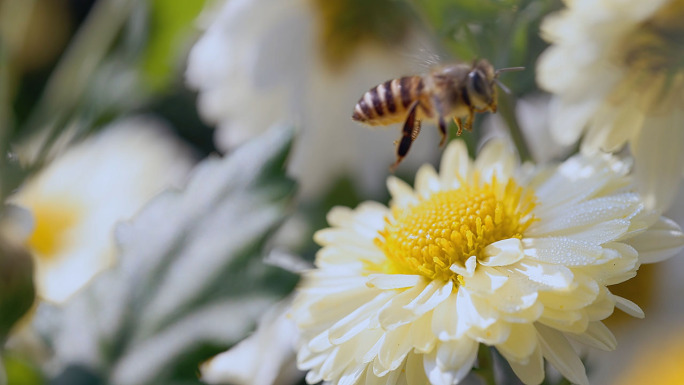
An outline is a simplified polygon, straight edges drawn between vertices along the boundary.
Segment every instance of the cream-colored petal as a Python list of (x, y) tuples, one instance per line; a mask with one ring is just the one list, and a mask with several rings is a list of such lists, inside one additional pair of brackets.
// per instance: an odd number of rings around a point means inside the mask
[[(599, 244), (605, 242), (616, 239), (627, 231), (629, 224), (629, 219), (641, 209), (639, 197), (635, 194), (622, 194), (592, 199), (572, 206), (572, 211), (563, 213), (555, 213), (545, 220), (541, 220), (526, 231), (526, 235), (530, 237), (557, 236), (564, 236)], [(605, 223), (614, 224), (608, 227)], [(595, 226), (597, 230), (593, 231)]]
[(404, 307), (406, 309), (412, 311), (417, 315), (421, 315), (433, 309), (441, 303), (448, 297), (451, 295), (453, 288), (453, 282), (451, 281), (444, 282), (436, 280), (429, 283), (424, 291), (412, 301)]
[(627, 241), (639, 252), (639, 258), (642, 263), (653, 263), (662, 261), (680, 252), (684, 246), (684, 234), (678, 224), (668, 218), (661, 217), (654, 225), (644, 232), (632, 237)]
[(501, 139), (494, 139), (487, 142), (480, 151), (474, 163), (475, 169), (479, 171), (484, 181), (491, 181), (494, 176), (500, 181), (504, 181), (512, 176), (517, 165), (515, 155), (511, 150), (511, 146)]
[(684, 121), (684, 111), (680, 108), (676, 108), (671, 113), (651, 116), (646, 119), (645, 125), (648, 129), (641, 130), (640, 135), (632, 140), (631, 148), (635, 159), (635, 173), (640, 191), (645, 200), (647, 207), (654, 209), (661, 212), (670, 206), (675, 197), (681, 182), (682, 172), (684, 165), (684, 129), (682, 125)]
[(496, 345), (497, 350), (503, 354), (504, 354), (508, 361), (522, 362), (526, 362), (538, 347), (536, 330), (535, 327), (528, 323), (523, 323), (519, 324), (510, 324), (511, 329), (510, 334), (507, 340)]
[(424, 198), (426, 198), (433, 193), (441, 190), (441, 186), (439, 176), (433, 167), (429, 164), (425, 164), (418, 170), (416, 174), (415, 185), (415, 189), (418, 195)]
[(416, 354), (410, 353), (407, 358), (405, 367), (406, 383), (407, 385), (418, 384), (428, 384), (428, 379), (426, 376), (426, 372), (423, 365), (423, 355)]
[(405, 307), (414, 300), (427, 288), (430, 290), (435, 286), (429, 286), (427, 281), (423, 280), (417, 285), (393, 296), (388, 302), (380, 306), (379, 305), (378, 316), (379, 325), (385, 330), (391, 330), (413, 321), (420, 316)]
[(619, 296), (613, 295), (613, 299), (616, 300), (615, 305), (617, 308), (630, 315), (637, 318), (644, 318), (645, 316), (644, 312), (638, 305), (631, 301), (625, 298)]
[(411, 324), (411, 327), (408, 334), (415, 352), (420, 353), (426, 353), (430, 352), (438, 341), (436, 336), (433, 332), (431, 325), (433, 318), (432, 314), (427, 313)]
[[(345, 342), (349, 340), (353, 337), (367, 329), (378, 308), (387, 301), (390, 296), (386, 293), (381, 293), (372, 300), (367, 302), (360, 306), (354, 311), (342, 318), (328, 329), (329, 336), (328, 337), (330, 342), (337, 345)], [(312, 350), (315, 350), (312, 345)]]
[(462, 287), (457, 291), (457, 301), (456, 308), (459, 316), (456, 322), (457, 326), (456, 337), (460, 338), (463, 334), (468, 332), (472, 328), (485, 329), (497, 322), (499, 315), (497, 311), (484, 301), (478, 301), (466, 288)]
[(572, 267), (582, 266), (595, 263), (602, 258), (603, 250), (600, 246), (564, 237), (545, 237), (541, 238), (526, 238), (522, 240), (525, 250), (526, 256), (540, 262), (557, 264)]
[(514, 372), (525, 385), (539, 385), (543, 380), (545, 375), (543, 357), (541, 352), (541, 348), (537, 347), (531, 355), (526, 361), (518, 362), (502, 351), (502, 355), (506, 358)]
[(503, 321), (498, 321), (482, 329), (475, 327), (470, 328), (466, 333), (466, 335), (474, 340), (487, 345), (497, 345), (504, 342), (509, 338), (511, 331), (511, 324)]
[(584, 365), (572, 347), (562, 333), (540, 324), (536, 324), (541, 350), (544, 357), (566, 378), (573, 383), (583, 385), (589, 385), (589, 383)]
[[(411, 338), (408, 338), (408, 333), (412, 325), (404, 325), (386, 333), (386, 338), (379, 352), (373, 367), (374, 373), (379, 376), (383, 376), (399, 368), (404, 362), (407, 355), (413, 348)], [(375, 369), (382, 368), (381, 372)]]
[(567, 290), (561, 291), (540, 291), (538, 299), (544, 304), (546, 308), (564, 311), (576, 310), (581, 309), (589, 305), (598, 297), (599, 291), (599, 285), (592, 277), (582, 274), (575, 273), (574, 276), (573, 286)]
[(485, 266), (479, 266), (474, 275), (468, 279), (466, 284), (469, 290), (476, 292), (492, 294), (497, 291), (508, 282), (511, 277), (511, 272), (507, 269), (493, 268)]
[(433, 334), (443, 341), (456, 338), (458, 332), (457, 327), (459, 315), (457, 308), (457, 293), (451, 293), (444, 301), (437, 306), (433, 312), (431, 327)]
[(509, 239), (501, 240), (488, 245), (484, 250), (484, 258), (479, 259), (479, 263), (485, 266), (508, 266), (524, 258), (523, 247), (522, 242), (516, 238), (511, 238)]
[(461, 140), (452, 140), (444, 151), (440, 165), (440, 176), (443, 188), (456, 188), (461, 185), (459, 179), (464, 180), (468, 180), (472, 172), (472, 166), (465, 143)]
[(392, 205), (399, 207), (406, 207), (417, 203), (419, 201), (415, 195), (413, 190), (410, 185), (398, 178), (391, 175), (387, 180), (387, 187), (389, 191), (392, 198)]
[(406, 288), (418, 286), (425, 281), (424, 277), (417, 275), (395, 274), (373, 274), (368, 276), (367, 286), (384, 290), (389, 290)]
[(468, 338), (463, 338), (457, 340), (442, 342), (432, 353), (424, 355), (424, 365), (426, 373), (432, 385), (451, 385), (456, 384), (462, 380), (471, 370), (477, 356), (477, 349), (479, 344)]
[(617, 340), (611, 331), (601, 322), (590, 322), (588, 328), (584, 333), (578, 334), (567, 333), (566, 336), (584, 344), (601, 350), (610, 351), (614, 350), (617, 346)]
[(537, 262), (530, 259), (525, 259), (512, 267), (515, 271), (526, 276), (532, 281), (555, 289), (566, 290), (572, 286), (574, 276), (568, 268), (561, 265), (556, 265)]

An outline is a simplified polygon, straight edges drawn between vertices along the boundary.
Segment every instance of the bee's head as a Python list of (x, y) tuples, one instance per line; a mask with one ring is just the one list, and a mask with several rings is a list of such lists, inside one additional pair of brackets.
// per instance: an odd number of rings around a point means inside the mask
[(503, 68), (495, 71), (493, 67), (486, 59), (482, 59), (474, 63), (471, 70), (468, 74), (467, 87), (469, 95), (476, 106), (487, 106), (491, 111), (496, 112), (496, 106), (497, 90), (495, 86), (497, 85), (503, 89), (507, 94), (511, 92), (498, 80), (498, 76), (503, 72), (524, 70), (524, 67), (517, 67)]
[(472, 103), (476, 106), (491, 106), (496, 101), (496, 92), (495, 83), (497, 74), (491, 64), (486, 59), (481, 59), (475, 63), (468, 75), (466, 83), (467, 91)]

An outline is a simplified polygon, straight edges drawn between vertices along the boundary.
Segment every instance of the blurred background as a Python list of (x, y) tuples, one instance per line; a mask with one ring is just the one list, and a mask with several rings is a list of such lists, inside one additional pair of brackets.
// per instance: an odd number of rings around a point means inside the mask
[[(242, 384), (295, 384), (304, 381), (294, 367), (288, 325), (281, 326), (282, 312), (302, 270), (311, 266), (317, 247), (311, 239), (313, 232), (326, 226), (325, 215), (334, 205), (354, 206), (365, 200), (388, 201), (385, 180), (394, 161), (398, 127), (368, 128), (350, 120), (355, 103), (369, 88), (396, 77), (426, 73), (433, 64), (486, 58), (497, 68), (524, 66), (524, 71), (501, 75), (511, 94), (500, 92), (498, 114), (478, 114), (473, 132), (461, 135), (473, 156), (481, 143), (494, 135), (508, 137), (523, 161), (549, 162), (563, 160), (578, 148), (555, 143), (548, 130), (548, 97), (535, 83), (536, 60), (548, 45), (538, 34), (542, 19), (563, 6), (558, 0), (0, 0), (0, 150), (0, 195), (3, 201), (0, 232), (0, 325), (1, 384), (187, 384), (208, 382)], [(647, 357), (652, 340), (684, 338), (683, 261), (677, 256), (661, 264), (641, 267), (638, 277), (615, 290), (644, 308), (648, 318), (639, 321), (617, 313), (608, 321), (620, 341), (617, 353), (586, 352), (586, 364), (594, 384), (624, 384), (615, 368)], [(421, 163), (436, 164), (441, 154), (437, 128), (428, 123), (396, 174), (410, 182)], [(667, 216), (684, 225), (684, 196), (679, 196)], [(206, 361), (231, 347), (240, 347), (241, 354)], [(682, 360), (683, 350), (660, 355), (658, 361)], [(271, 328), (272, 339), (254, 331)], [(264, 353), (273, 341), (283, 347)], [(456, 127), (450, 122), (450, 139), (455, 139)]]

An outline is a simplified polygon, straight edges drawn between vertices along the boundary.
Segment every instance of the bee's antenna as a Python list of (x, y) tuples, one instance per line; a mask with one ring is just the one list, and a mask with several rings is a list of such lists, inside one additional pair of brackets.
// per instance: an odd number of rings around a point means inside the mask
[(510, 68), (505, 68), (499, 69), (495, 71), (495, 78), (497, 78), (501, 73), (506, 72), (521, 71), (525, 69), (525, 67), (508, 67)]
[(510, 89), (505, 86), (501, 81), (495, 78), (495, 81), (498, 86), (507, 94), (511, 94), (511, 93)]

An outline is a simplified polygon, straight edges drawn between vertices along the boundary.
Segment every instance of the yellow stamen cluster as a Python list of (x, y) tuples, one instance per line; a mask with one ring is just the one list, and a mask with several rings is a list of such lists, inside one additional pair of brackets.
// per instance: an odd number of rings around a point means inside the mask
[(405, 274), (420, 274), (430, 279), (453, 280), (456, 285), (462, 283), (454, 272), (450, 268), (453, 263), (462, 266), (470, 256), (483, 257), (483, 249), (490, 244), (502, 240), (512, 238), (521, 238), (524, 230), (528, 228), (535, 218), (530, 214), (534, 206), (534, 195), (518, 186), (512, 178), (503, 184), (494, 179), (489, 183), (480, 183), (477, 174), (470, 183), (463, 181), (462, 186), (454, 190), (437, 192), (416, 204), (403, 209), (396, 207), (392, 208), (392, 217), (376, 239), (376, 245), (382, 249), (388, 258), (383, 270), (388, 273)]
[(66, 247), (68, 246), (68, 232), (79, 221), (81, 214), (81, 210), (77, 209), (75, 205), (66, 204), (66, 202), (40, 202), (30, 207), (33, 213), (35, 225), (34, 230), (28, 241), (29, 247), (36, 252), (37, 256), (44, 259), (51, 259)]

